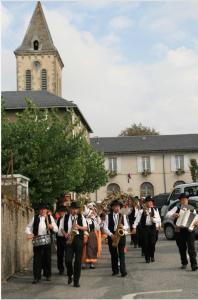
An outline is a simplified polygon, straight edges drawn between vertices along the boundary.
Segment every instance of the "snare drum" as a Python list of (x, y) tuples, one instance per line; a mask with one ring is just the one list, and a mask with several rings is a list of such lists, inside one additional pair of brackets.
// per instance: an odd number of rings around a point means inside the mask
[(51, 236), (49, 235), (41, 235), (33, 237), (32, 241), (33, 245), (33, 247), (35, 247), (47, 245), (51, 244)]

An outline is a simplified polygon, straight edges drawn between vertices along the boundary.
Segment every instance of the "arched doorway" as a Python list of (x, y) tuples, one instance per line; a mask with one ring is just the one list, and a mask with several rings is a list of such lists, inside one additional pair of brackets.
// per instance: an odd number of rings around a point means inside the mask
[(107, 188), (107, 193), (116, 193), (120, 192), (120, 186), (118, 184), (112, 183), (108, 185)]
[(141, 184), (140, 189), (140, 195), (141, 197), (154, 196), (154, 189), (153, 185), (149, 182), (145, 182)]
[(177, 187), (176, 186), (181, 184), (185, 184), (185, 182), (183, 181), (176, 181), (173, 186), (173, 187)]

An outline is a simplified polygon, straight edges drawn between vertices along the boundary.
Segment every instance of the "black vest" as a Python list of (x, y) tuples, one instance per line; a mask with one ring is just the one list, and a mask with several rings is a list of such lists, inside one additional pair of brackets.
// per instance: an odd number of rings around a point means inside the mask
[[(68, 222), (70, 214), (66, 214), (68, 215), (65, 215), (64, 226), (64, 230), (67, 234), (68, 232)], [(80, 214), (79, 213), (77, 219), (77, 223), (79, 226), (83, 226), (82, 219), (82, 215)], [(84, 232), (81, 230), (79, 230), (79, 235), (82, 239), (83, 238)]]
[[(66, 219), (67, 214), (66, 214), (63, 216), (64, 220), (64, 230), (66, 233), (66, 229), (67, 227), (66, 226), (68, 225), (66, 225), (68, 221), (67, 217)], [(60, 224), (61, 216), (57, 221), (57, 226), (59, 229)]]
[[(140, 221), (140, 222), (141, 227), (146, 227), (146, 220), (147, 216), (144, 212), (143, 210), (142, 215)], [(154, 209), (152, 206), (150, 216), (153, 217), (154, 217)], [(154, 227), (155, 227), (155, 224), (150, 225)]]
[[(108, 228), (112, 233), (116, 232), (114, 230), (114, 225), (115, 227), (113, 216), (113, 212), (111, 212), (110, 214), (109, 212), (108, 219)], [(124, 225), (124, 219), (122, 215), (121, 223)], [(122, 214), (119, 214), (119, 220), (121, 215)]]
[[(40, 219), (39, 215), (37, 215), (34, 217), (33, 228), (33, 232), (34, 236), (37, 236), (38, 234), (38, 229), (40, 221)], [(50, 215), (47, 216), (49, 224), (51, 224), (51, 220)], [(47, 221), (45, 217), (46, 230), (47, 228)], [(50, 230), (50, 233), (52, 233), (52, 230)], [(48, 229), (47, 232), (49, 231)]]
[(133, 225), (136, 218), (135, 217), (135, 208), (133, 207), (131, 212), (128, 216), (129, 221), (130, 225)]

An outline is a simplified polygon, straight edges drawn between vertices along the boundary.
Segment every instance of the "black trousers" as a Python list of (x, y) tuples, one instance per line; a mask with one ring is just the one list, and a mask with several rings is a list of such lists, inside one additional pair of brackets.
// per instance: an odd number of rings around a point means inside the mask
[(57, 245), (57, 267), (59, 271), (60, 272), (64, 272), (65, 257), (66, 245), (66, 241), (65, 237), (56, 236), (58, 237), (56, 237)]
[(151, 260), (149, 259), (154, 258), (155, 249), (156, 241), (156, 227), (152, 225), (150, 226), (146, 226), (143, 228), (142, 229), (143, 238), (142, 243), (143, 241), (143, 246), (142, 248), (145, 255), (145, 260)]
[(118, 258), (119, 256), (120, 266), (120, 273), (123, 274), (126, 272), (125, 258), (125, 254), (124, 250), (126, 243), (126, 236), (122, 236), (124, 237), (121, 237), (117, 248), (112, 246), (112, 241), (111, 237), (108, 237), (108, 241), (109, 249), (111, 256), (111, 261), (112, 269), (113, 273), (118, 273), (119, 271), (118, 262)]
[(49, 277), (51, 276), (51, 244), (49, 245), (34, 247), (33, 248), (33, 254), (34, 252), (33, 261), (33, 273), (34, 279), (41, 279), (41, 272), (43, 268), (43, 272), (44, 276)]
[(189, 232), (188, 229), (182, 228), (181, 227), (180, 232), (175, 232), (176, 242), (176, 243), (178, 247), (181, 259), (182, 266), (183, 265), (187, 265), (188, 264), (187, 253), (187, 249), (190, 259), (191, 266), (197, 266), (196, 254), (195, 245), (195, 232)]
[[(80, 278), (81, 272), (81, 262), (83, 246), (83, 240), (81, 237), (77, 236), (76, 236), (71, 246), (67, 245), (66, 244), (65, 257), (65, 261), (67, 269), (67, 273), (68, 277), (74, 277), (74, 282), (77, 283), (78, 283)], [(74, 265), (73, 262), (73, 258), (74, 260)], [(75, 260), (74, 258), (75, 255)]]

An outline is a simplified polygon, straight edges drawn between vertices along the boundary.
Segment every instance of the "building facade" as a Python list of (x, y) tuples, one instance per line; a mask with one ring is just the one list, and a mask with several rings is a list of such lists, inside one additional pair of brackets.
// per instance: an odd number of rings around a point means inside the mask
[(198, 159), (198, 134), (191, 134), (187, 135), (174, 135), (135, 137), (94, 138), (91, 139), (91, 143), (96, 150), (105, 154), (105, 167), (109, 175), (108, 184), (92, 194), (92, 200), (99, 202), (105, 198), (109, 192), (116, 192), (120, 191), (134, 195), (144, 197), (148, 195), (156, 195), (162, 193), (167, 193), (171, 191), (174, 186), (183, 183), (188, 183), (192, 181), (190, 169), (190, 159)]

